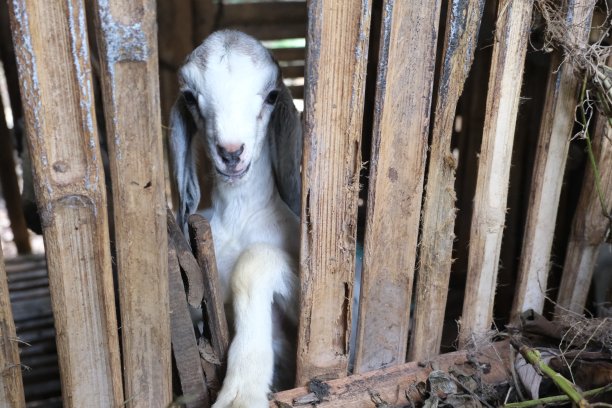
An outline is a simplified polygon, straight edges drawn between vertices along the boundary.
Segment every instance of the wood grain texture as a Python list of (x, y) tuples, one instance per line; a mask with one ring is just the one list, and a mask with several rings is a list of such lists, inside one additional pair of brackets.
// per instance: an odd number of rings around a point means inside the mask
[(487, 103), (482, 142), (479, 158), (478, 176), (474, 201), (469, 247), (468, 270), (461, 322), (460, 345), (464, 345), (470, 336), (486, 333), (491, 326), (499, 260), (506, 214), (509, 180), (515, 130), (526, 54), (530, 30), (533, 1), (516, 2), (504, 0), (500, 2), (488, 89)]
[[(561, 63), (561, 55), (557, 54), (553, 57), (548, 84), (532, 178), (528, 210), (512, 313), (514, 319), (522, 312), (529, 309), (542, 313), (546, 294), (550, 257), (564, 172), (578, 99), (578, 90), (580, 79), (569, 65)], [(568, 3), (567, 17), (577, 42), (587, 43), (594, 3), (588, 0), (576, 0)]]
[(2, 249), (0, 246), (0, 406), (7, 408), (21, 408), (25, 407), (25, 402), (23, 384), (18, 346), (18, 340), (15, 328), (11, 306), (7, 277)]
[(168, 241), (168, 265), (170, 300), (172, 349), (182, 393), (189, 401), (184, 405), (188, 408), (209, 408), (210, 402), (206, 382), (200, 361), (200, 357), (193, 325), (189, 311), (175, 244), (173, 240)]
[(101, 60), (103, 93), (112, 184), (119, 287), (121, 311), (125, 398), (128, 407), (149, 407), (164, 406), (171, 401), (171, 370), (166, 212), (163, 156), (159, 96), (156, 9), (154, 0), (125, 1), (115, 0), (98, 0), (95, 4), (97, 37)]
[[(603, 214), (600, 200), (595, 187), (595, 177), (591, 165), (588, 161), (579, 200), (572, 224), (572, 228), (566, 254), (555, 314), (560, 315), (569, 312), (583, 314), (589, 292), (591, 281), (600, 244), (604, 242), (610, 227), (609, 221)], [(605, 116), (598, 114), (591, 138), (594, 155), (600, 175), (601, 189), (609, 213), (612, 209), (612, 127)], [(609, 58), (608, 64), (612, 63)]]
[[(383, 6), (380, 55), (379, 59), (372, 149), (370, 170), (366, 226), (355, 371), (364, 372), (405, 362), (408, 339), (408, 326), (416, 256), (429, 126), (440, 2), (435, 0), (427, 8), (417, 3), (387, 0)], [(421, 27), (431, 27), (427, 31)]]
[(307, 70), (305, 90), (303, 178), (302, 196), (300, 273), (301, 283), (301, 304), (297, 366), (297, 384), (303, 384), (315, 376), (330, 378), (346, 375), (348, 360), (348, 346), (351, 323), (351, 305), (356, 246), (355, 240), (359, 173), (361, 168), (360, 145), (371, 5), (369, 1), (333, 0), (313, 0), (308, 3), (309, 11), (307, 46)]
[[(508, 380), (508, 371), (506, 367), (510, 364), (510, 346), (508, 342), (500, 342), (484, 348), (470, 357), (465, 351), (450, 353), (437, 356), (425, 365), (415, 362), (399, 365), (326, 382), (329, 387), (329, 395), (322, 401), (317, 403), (316, 407), (324, 408), (359, 407), (398, 407), (413, 406), (412, 402), (423, 400), (414, 386), (419, 382), (426, 381), (434, 366), (437, 370), (447, 371), (455, 369), (464, 372), (469, 375), (475, 371), (471, 362), (476, 361), (491, 368), (481, 377), (484, 384), (497, 384)], [(306, 387), (301, 387), (275, 394), (270, 404), (270, 408), (285, 407), (303, 407), (312, 405), (298, 402), (307, 396), (313, 396)], [(377, 394), (384, 403), (375, 404), (373, 396)], [(405, 396), (410, 395), (412, 401)]]
[(454, 237), (455, 207), (456, 194), (454, 189), (456, 162), (450, 151), (451, 139), (457, 103), (472, 62), (476, 45), (484, 4), (484, 0), (453, 0), (449, 5), (446, 25), (447, 29), (434, 118), (430, 156), (422, 218), (420, 264), (416, 281), (414, 322), (413, 335), (408, 356), (409, 361), (437, 355), (440, 346), (452, 258), (452, 249)]
[(203, 305), (205, 309), (205, 314), (211, 335), (211, 344), (216, 354), (221, 361), (225, 361), (229, 344), (230, 335), (224, 308), (224, 300), (222, 296), (220, 280), (219, 278), (213, 244), (212, 231), (210, 225), (207, 220), (198, 214), (194, 214), (189, 217), (188, 221), (191, 244), (196, 258), (200, 268), (203, 284)]
[(93, 108), (93, 95), (83, 2), (75, 0), (48, 2), (14, 0), (9, 3), (24, 108), (29, 150), (31, 154), (36, 196), (44, 234), (62, 385), (64, 407), (119, 406), (123, 400), (111, 265), (104, 177)]

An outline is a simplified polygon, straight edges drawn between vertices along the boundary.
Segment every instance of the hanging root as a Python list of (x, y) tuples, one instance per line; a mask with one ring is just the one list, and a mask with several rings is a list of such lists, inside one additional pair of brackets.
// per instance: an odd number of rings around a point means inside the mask
[[(580, 21), (567, 18), (567, 1), (547, 0), (536, 0), (535, 4), (546, 24), (544, 35), (544, 43), (543, 50), (547, 51), (555, 49), (563, 52), (563, 63), (572, 67), (578, 77), (586, 76), (594, 88), (598, 109), (610, 119), (612, 115), (612, 69), (606, 65), (612, 50), (608, 42), (610, 31), (610, 18), (611, 10), (607, 8), (607, 2), (601, 2), (605, 16), (604, 21), (601, 26), (593, 27), (591, 33), (597, 33), (595, 39), (591, 38), (591, 43), (585, 43), (578, 33), (582, 32), (585, 25), (590, 26), (591, 21), (590, 17)], [(592, 0), (584, 7), (595, 9), (597, 0)], [(583, 15), (591, 15), (591, 13), (576, 13)]]

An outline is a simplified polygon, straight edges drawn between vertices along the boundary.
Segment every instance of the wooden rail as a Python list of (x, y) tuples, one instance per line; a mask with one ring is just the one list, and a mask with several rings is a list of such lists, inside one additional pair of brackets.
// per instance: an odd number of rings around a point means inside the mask
[(530, 30), (533, 1), (524, 1), (517, 3), (500, 1), (488, 90), (487, 104), (482, 143), (480, 151), (477, 183), (473, 209), (469, 250), (468, 273), (462, 313), (460, 341), (464, 343), (474, 334), (485, 334), (491, 327), (499, 261), (507, 207), (507, 198), (515, 129), (518, 111), (522, 80)]
[(29, 149), (31, 153), (37, 201), (43, 228), (55, 325), (65, 407), (104, 406), (122, 405), (123, 397), (111, 264), (104, 176), (98, 140), (91, 83), (91, 74), (83, 1), (44, 2), (16, 0), (9, 3), (13, 36), (19, 69), (20, 84), (24, 107)]
[[(562, 54), (557, 53), (553, 59), (547, 87), (547, 92), (531, 183), (529, 206), (518, 273), (518, 279), (512, 313), (515, 320), (522, 311), (530, 309), (542, 314), (546, 296), (550, 257), (565, 166), (574, 123), (575, 113), (578, 100), (578, 87), (581, 82), (574, 72), (572, 67), (561, 63)], [(588, 0), (577, 0), (568, 4), (567, 19), (572, 25), (572, 34), (579, 43), (587, 43), (594, 3)]]
[(159, 98), (156, 14), (155, 0), (143, 0), (126, 2), (119, 0), (98, 0), (96, 4), (96, 29), (102, 69), (102, 83), (112, 184), (115, 239), (121, 312), (125, 399), (128, 407), (143, 407), (164, 406), (172, 400), (169, 303), (168, 286), (168, 263), (164, 169)]
[(304, 147), (301, 226), (302, 230), (300, 263), (301, 285), (301, 315), (300, 319), (297, 366), (297, 384), (304, 384), (313, 377), (320, 376), (328, 378), (345, 376), (347, 371), (356, 244), (357, 202), (361, 164), (360, 146), (370, 19), (370, 3), (347, 0), (316, 0), (311, 2), (308, 34), (307, 77), (305, 87)]
[(21, 369), (18, 347), (18, 339), (16, 333), (10, 301), (7, 277), (4, 262), (4, 258), (1, 246), (0, 249), (0, 406), (8, 408), (21, 408), (25, 407), (25, 402)]
[(455, 207), (455, 192), (454, 188), (456, 163), (450, 148), (457, 103), (472, 62), (484, 5), (483, 0), (454, 0), (449, 2), (446, 27), (446, 33), (433, 126), (429, 164), (422, 217), (420, 265), (416, 283), (413, 339), (410, 348), (409, 359), (414, 360), (438, 354), (442, 335), (442, 325), (446, 304), (452, 257), (452, 249), (454, 237)]
[[(417, 247), (426, 153), (428, 141), (433, 78), (440, 7), (440, 1), (431, 2), (428, 8), (416, 3), (385, 1), (377, 77), (378, 88), (374, 111), (374, 120), (366, 228), (355, 372), (363, 372), (405, 362), (408, 339), (408, 326)], [(432, 29), (421, 30), (424, 25)]]

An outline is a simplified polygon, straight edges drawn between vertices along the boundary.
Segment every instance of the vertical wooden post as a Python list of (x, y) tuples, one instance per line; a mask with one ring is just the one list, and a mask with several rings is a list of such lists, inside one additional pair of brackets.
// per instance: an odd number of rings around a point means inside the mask
[[(522, 312), (530, 308), (542, 314), (546, 294), (550, 257), (561, 188), (578, 98), (578, 88), (580, 80), (571, 66), (561, 63), (561, 55), (557, 53), (552, 62), (535, 160), (535, 164), (532, 177), (529, 207), (523, 241), (516, 292), (512, 312), (514, 319)], [(594, 3), (589, 0), (568, 1), (567, 22), (575, 39), (586, 45)]]
[(454, 189), (456, 163), (450, 151), (451, 139), (457, 103), (473, 59), (485, 0), (453, 0), (449, 3), (447, 27), (432, 135), (432, 140), (422, 221), (420, 264), (416, 282), (414, 331), (410, 348), (409, 359), (414, 360), (437, 355), (441, 341), (443, 323), (450, 273), (454, 235), (455, 209), (454, 205), (456, 196)]
[(8, 128), (4, 114), (3, 104), (0, 99), (0, 182), (4, 196), (6, 201), (7, 211), (14, 237), (14, 242), (17, 248), (19, 254), (27, 254), (31, 252), (28, 230), (21, 205), (21, 197), (15, 168), (14, 149), (10, 132)]
[[(574, 217), (557, 301), (556, 314), (560, 315), (568, 311), (583, 314), (590, 287), (593, 272), (600, 244), (604, 242), (606, 235), (609, 231), (609, 221), (603, 214), (601, 203), (595, 185), (595, 178), (592, 165), (588, 161), (577, 209)], [(612, 127), (604, 115), (597, 115), (594, 131), (591, 136), (593, 153), (600, 173), (600, 183), (607, 211), (612, 211)], [(612, 63), (609, 58), (608, 64)]]
[[(381, 46), (377, 83), (378, 87), (376, 99), (366, 229), (355, 372), (364, 372), (405, 362), (408, 340), (408, 327), (416, 254), (428, 137), (440, 7), (440, 1), (435, 1), (425, 7), (418, 3), (386, 0), (383, 7)], [(422, 30), (425, 26), (431, 29)]]
[(311, 0), (309, 4), (309, 22), (307, 43), (308, 63), (305, 90), (305, 118), (301, 230), (301, 309), (297, 365), (297, 383), (303, 384), (313, 377), (337, 377), (346, 375), (351, 321), (352, 288), (354, 274), (357, 203), (361, 165), (360, 146), (371, 6), (370, 1), (334, 0)]
[(34, 0), (12, 0), (9, 4), (24, 107), (29, 148), (32, 156), (35, 190), (43, 228), (61, 375), (64, 407), (117, 406), (123, 402), (111, 265), (104, 177), (96, 127), (84, 7), (82, 1), (72, 0), (45, 2)]
[(18, 347), (17, 337), (11, 307), (7, 277), (2, 249), (0, 246), (0, 406), (7, 408), (20, 408), (25, 407), (25, 402)]
[(517, 2), (505, 0), (500, 2), (489, 82), (486, 112), (472, 219), (469, 249), (468, 271), (461, 323), (460, 339), (462, 344), (473, 334), (483, 333), (490, 329), (500, 253), (506, 213), (508, 187), (515, 130), (525, 58), (527, 49), (533, 4), (532, 0)]
[(128, 407), (166, 406), (171, 400), (171, 355), (168, 284), (168, 264), (165, 193), (159, 96), (156, 14), (155, 0), (97, 0), (96, 5), (96, 26), (103, 76), (103, 96), (105, 108), (113, 198), (121, 312), (125, 396)]

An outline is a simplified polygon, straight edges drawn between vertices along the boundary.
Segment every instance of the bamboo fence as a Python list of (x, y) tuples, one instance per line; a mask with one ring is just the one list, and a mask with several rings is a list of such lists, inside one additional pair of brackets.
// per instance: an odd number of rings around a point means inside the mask
[[(165, 407), (173, 401), (173, 374), (190, 407), (209, 407), (214, 397), (207, 388), (223, 376), (221, 362), (227, 351), (229, 335), (215, 281), (216, 271), (209, 227), (203, 219), (190, 219), (193, 254), (167, 214), (167, 178), (162, 127), (176, 90), (174, 75), (185, 55), (211, 30), (230, 25), (266, 40), (305, 35), (307, 47), (272, 50), (287, 76), (304, 77), (304, 88), (292, 88), (295, 97), (304, 97), (304, 135), (300, 269), (301, 289), (296, 388), (276, 394), (270, 406), (289, 406), (310, 396), (307, 383), (314, 378), (329, 382), (331, 395), (320, 406), (371, 406), (373, 387), (390, 405), (411, 403), (395, 390), (424, 377), (416, 362), (435, 358), (443, 366), (465, 357), (465, 351), (439, 356), (449, 333), (448, 315), (460, 316), (460, 329), (449, 330), (462, 349), (492, 328), (497, 312), (512, 319), (525, 310), (545, 311), (547, 298), (557, 301), (557, 312), (584, 312), (598, 249), (611, 231), (600, 206), (612, 206), (610, 124), (603, 116), (597, 116), (589, 134), (597, 171), (587, 164), (576, 209), (563, 210), (561, 198), (569, 148), (572, 142), (581, 79), (558, 51), (536, 70), (549, 81), (542, 86), (537, 140), (526, 140), (521, 134), (527, 116), (520, 103), (530, 66), (530, 32), (536, 1), (451, 0), (444, 2), (320, 0), (282, 3), (266, 2), (229, 6), (221, 11), (213, 1), (96, 0), (86, 5), (83, 0), (42, 1), (12, 0), (8, 2), (19, 87), (10, 92), (21, 96), (37, 202), (43, 228), (64, 407)], [(3, 260), (0, 251), (0, 406), (21, 407), (25, 404), (15, 330)], [(574, 0), (565, 12), (580, 42), (586, 44), (594, 8), (591, 0)], [(552, 239), (571, 224), (558, 295), (549, 289), (551, 263), (557, 253)], [(496, 295), (503, 259), (517, 258), (513, 305)], [(196, 344), (188, 307), (203, 303), (212, 332), (210, 344)], [(96, 110), (103, 106), (110, 184), (106, 187)], [(90, 45), (97, 44), (101, 78), (102, 103), (94, 99)], [(365, 211), (359, 208), (360, 174), (367, 169)], [(8, 128), (0, 121), (2, 155), (11, 150)], [(363, 242), (362, 280), (356, 280), (357, 247)], [(16, 220), (15, 235), (25, 253), (24, 228)], [(499, 381), (506, 373), (494, 363), (488, 380)], [(484, 358), (493, 361), (505, 350), (492, 345)], [(11, 49), (3, 46), (1, 55), (10, 75)], [(204, 346), (215, 358), (199, 361)], [(353, 311), (353, 295), (359, 298), (359, 311)], [(461, 302), (449, 295), (459, 287)], [(351, 336), (356, 336), (356, 350), (350, 350)], [(11, 183), (17, 177), (2, 169)], [(477, 133), (481, 139), (460, 139)], [(483, 41), (492, 47), (483, 54)], [(16, 187), (3, 187), (5, 196)]]

